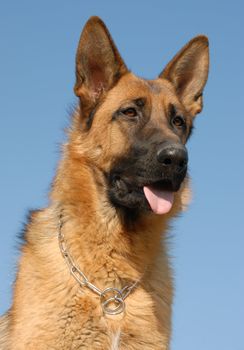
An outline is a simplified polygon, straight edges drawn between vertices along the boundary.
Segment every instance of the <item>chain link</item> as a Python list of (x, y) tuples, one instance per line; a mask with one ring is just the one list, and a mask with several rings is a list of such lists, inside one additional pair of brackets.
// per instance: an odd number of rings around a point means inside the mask
[(107, 288), (103, 290), (100, 289), (90, 282), (84, 273), (76, 266), (67, 249), (64, 235), (62, 231), (63, 223), (62, 218), (62, 214), (60, 214), (59, 219), (59, 225), (58, 238), (60, 250), (63, 257), (70, 271), (70, 273), (81, 287), (86, 287), (95, 293), (100, 296), (100, 300), (103, 311), (106, 314), (115, 315), (119, 314), (123, 312), (125, 308), (125, 300), (133, 290), (138, 285), (139, 281), (134, 282), (133, 284), (129, 286), (127, 285), (120, 290), (116, 288), (112, 287)]

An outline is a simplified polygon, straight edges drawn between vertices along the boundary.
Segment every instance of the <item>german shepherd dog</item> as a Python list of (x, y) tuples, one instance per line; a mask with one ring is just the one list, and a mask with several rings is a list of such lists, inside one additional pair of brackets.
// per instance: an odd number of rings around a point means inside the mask
[(63, 155), (51, 189), (49, 206), (45, 209), (32, 212), (26, 228), (14, 291), (12, 308), (0, 319), (0, 350), (26, 350), (75, 349), (107, 350), (111, 349), (130, 350), (142, 349), (161, 350), (169, 349), (171, 326), (171, 311), (173, 288), (167, 245), (167, 230), (170, 219), (176, 216), (187, 204), (189, 196), (187, 169), (188, 157), (185, 145), (191, 133), (194, 117), (202, 110), (202, 93), (207, 79), (209, 62), (208, 38), (198, 35), (182, 48), (155, 80), (146, 80), (135, 76), (128, 70), (103, 22), (98, 17), (91, 17), (86, 24), (80, 38), (76, 59), (76, 81), (74, 90), (79, 100), (68, 135), (68, 140), (63, 149)]

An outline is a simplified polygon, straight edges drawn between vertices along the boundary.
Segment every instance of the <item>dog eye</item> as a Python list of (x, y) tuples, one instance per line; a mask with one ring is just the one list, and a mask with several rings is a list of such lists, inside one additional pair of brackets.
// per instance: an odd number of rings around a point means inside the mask
[(128, 117), (133, 118), (131, 117), (135, 117), (137, 116), (137, 112), (135, 108), (129, 107), (131, 108), (127, 108), (123, 110), (122, 109), (122, 113)]
[(174, 116), (176, 117), (172, 118), (172, 124), (177, 127), (181, 127), (185, 125), (185, 121), (183, 117), (179, 116)]

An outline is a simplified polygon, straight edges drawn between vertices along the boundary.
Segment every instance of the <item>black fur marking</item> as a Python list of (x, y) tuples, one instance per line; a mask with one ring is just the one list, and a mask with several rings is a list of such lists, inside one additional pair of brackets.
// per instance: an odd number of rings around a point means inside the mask
[[(184, 116), (182, 112), (178, 112), (176, 106), (175, 106), (172, 104), (170, 104), (168, 108), (169, 123), (170, 125), (171, 130), (182, 138), (183, 136), (185, 139), (185, 141), (187, 141), (190, 135), (191, 129), (192, 126), (191, 126), (188, 118)], [(178, 127), (173, 124), (173, 119), (178, 116), (185, 120), (185, 122), (182, 126)]]
[(168, 109), (169, 118), (171, 119), (172, 118), (175, 116), (176, 116), (176, 107), (172, 104), (170, 102)]
[(97, 110), (96, 106), (90, 113), (87, 119), (86, 124), (86, 131), (89, 131), (92, 125), (96, 111), (97, 111)]
[(136, 106), (140, 107), (144, 107), (146, 102), (146, 99), (144, 98), (139, 98), (135, 100), (134, 99), (134, 104), (135, 102)]
[(97, 103), (93, 108), (89, 114), (86, 121), (86, 131), (89, 131), (91, 127), (94, 120), (95, 115), (102, 104), (103, 103), (103, 99), (98, 102)]
[(194, 96), (194, 101), (196, 101), (201, 97), (203, 96), (203, 93), (200, 93)]
[(145, 197), (143, 189), (144, 186), (152, 186), (157, 189), (177, 192), (187, 172), (187, 167), (184, 168), (184, 171), (180, 172), (176, 170), (176, 166), (166, 167), (158, 161), (156, 154), (159, 147), (165, 142), (170, 142), (165, 139), (151, 140), (150, 138), (146, 140), (136, 141), (134, 146), (130, 150), (129, 152), (115, 162), (110, 172), (107, 176), (108, 186), (108, 197), (111, 203), (117, 208), (127, 208), (127, 210), (135, 210), (141, 212), (150, 210), (149, 204)]

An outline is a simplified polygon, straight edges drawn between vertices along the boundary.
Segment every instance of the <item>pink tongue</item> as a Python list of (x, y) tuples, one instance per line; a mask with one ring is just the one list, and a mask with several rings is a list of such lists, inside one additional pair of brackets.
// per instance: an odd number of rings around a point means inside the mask
[(143, 188), (145, 196), (146, 197), (153, 212), (157, 214), (165, 214), (169, 212), (173, 204), (174, 197), (174, 193), (169, 191), (162, 191), (152, 188), (153, 187), (144, 186)]

